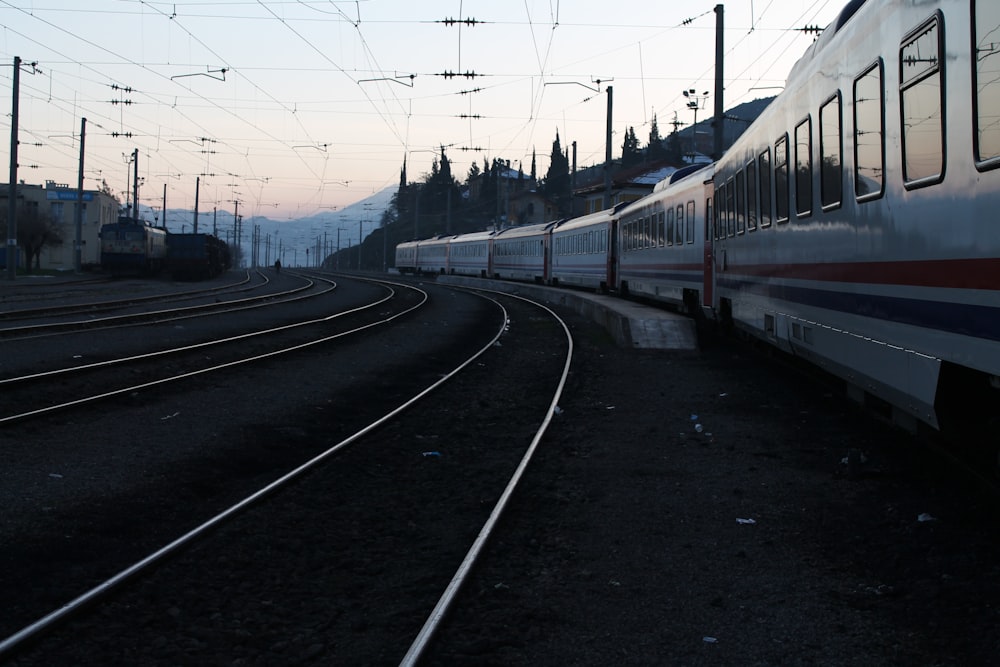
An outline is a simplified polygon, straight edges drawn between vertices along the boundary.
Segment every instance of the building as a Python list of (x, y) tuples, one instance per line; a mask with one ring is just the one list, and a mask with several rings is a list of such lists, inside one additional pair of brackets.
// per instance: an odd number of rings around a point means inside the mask
[[(41, 216), (49, 216), (62, 242), (42, 247), (38, 266), (43, 270), (75, 270), (76, 213), (78, 189), (48, 180), (44, 186), (21, 183), (16, 186), (17, 205), (20, 209), (32, 210)], [(121, 204), (118, 199), (108, 193), (94, 190), (83, 190), (83, 214), (81, 232), (81, 263), (84, 268), (100, 265), (100, 229), (103, 224), (117, 221)], [(0, 215), (6, 216), (10, 189), (9, 184), (1, 184), (0, 189)], [(19, 261), (23, 267), (25, 254), (22, 250), (19, 254)]]

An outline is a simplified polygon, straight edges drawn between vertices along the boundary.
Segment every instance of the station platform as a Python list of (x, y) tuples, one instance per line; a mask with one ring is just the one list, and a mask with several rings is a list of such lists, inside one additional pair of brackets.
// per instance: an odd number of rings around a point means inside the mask
[(523, 283), (491, 280), (464, 276), (442, 276), (435, 278), (438, 283), (490, 290), (521, 295), (549, 304), (572, 308), (575, 312), (596, 322), (606, 329), (620, 347), (639, 349), (698, 350), (698, 341), (694, 321), (688, 317), (615, 297), (588, 292)]

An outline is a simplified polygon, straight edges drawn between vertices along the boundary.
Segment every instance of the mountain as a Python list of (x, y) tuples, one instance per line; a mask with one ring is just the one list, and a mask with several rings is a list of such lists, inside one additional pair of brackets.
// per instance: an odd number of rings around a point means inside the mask
[[(336, 251), (339, 241), (339, 248), (357, 246), (360, 237), (365, 238), (380, 225), (383, 212), (389, 205), (398, 187), (392, 186), (339, 210), (324, 211), (308, 217), (286, 220), (278, 220), (262, 216), (243, 216), (240, 244), (244, 256), (243, 265), (248, 266), (253, 262), (252, 249), (253, 230), (257, 230), (258, 244), (257, 261), (259, 265), (272, 264), (280, 251), (282, 264), (288, 266), (305, 266), (314, 262), (317, 249), (322, 256)], [(198, 232), (214, 234), (234, 245), (234, 216), (232, 211), (198, 211)], [(167, 209), (166, 226), (170, 232), (192, 232), (194, 228), (194, 211), (180, 209)], [(145, 220), (158, 220), (159, 212), (141, 205), (140, 212)]]

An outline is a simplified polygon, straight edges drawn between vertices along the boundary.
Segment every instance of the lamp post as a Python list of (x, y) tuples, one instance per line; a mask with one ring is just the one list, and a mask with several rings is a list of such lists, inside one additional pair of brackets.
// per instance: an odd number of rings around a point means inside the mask
[(709, 91), (705, 91), (699, 95), (694, 88), (683, 91), (683, 96), (688, 99), (686, 104), (687, 108), (693, 111), (694, 115), (694, 122), (692, 126), (692, 163), (694, 160), (694, 156), (697, 151), (697, 120), (698, 110), (703, 107), (705, 102), (709, 96)]

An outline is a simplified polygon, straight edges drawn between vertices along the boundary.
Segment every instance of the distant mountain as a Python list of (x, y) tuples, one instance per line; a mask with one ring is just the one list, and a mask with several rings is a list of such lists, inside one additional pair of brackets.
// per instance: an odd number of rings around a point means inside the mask
[[(343, 209), (326, 211), (308, 217), (286, 220), (278, 220), (262, 216), (243, 216), (240, 244), (243, 254), (245, 266), (249, 266), (252, 260), (253, 231), (256, 227), (259, 241), (257, 261), (260, 265), (273, 263), (280, 251), (283, 264), (287, 266), (312, 264), (318, 248), (322, 254), (325, 246), (327, 253), (336, 251), (339, 235), (339, 248), (358, 246), (359, 237), (364, 238), (379, 226), (383, 212), (389, 205), (398, 187), (391, 186)], [(220, 238), (234, 245), (234, 216), (232, 211), (210, 211), (198, 211), (198, 232), (217, 234)], [(166, 225), (170, 232), (192, 232), (194, 228), (194, 211), (180, 209), (167, 209)], [(141, 213), (146, 220), (157, 220), (159, 213), (147, 207), (141, 207)]]

